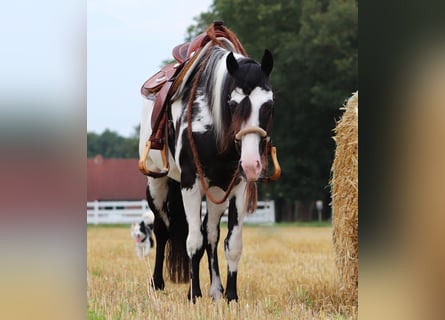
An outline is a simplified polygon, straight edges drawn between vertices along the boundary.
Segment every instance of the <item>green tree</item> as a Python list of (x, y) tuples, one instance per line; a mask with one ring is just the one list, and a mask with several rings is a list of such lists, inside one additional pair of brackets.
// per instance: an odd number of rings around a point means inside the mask
[(324, 1), (303, 0), (300, 20), (301, 26), (296, 41), (288, 44), (283, 56), (288, 57), (287, 66), (295, 65), (299, 68), (293, 73), (288, 75), (286, 80), (298, 87), (298, 96), (286, 90), (290, 104), (296, 106), (297, 119), (294, 120), (297, 128), (295, 134), (299, 139), (288, 147), (289, 153), (293, 148), (296, 159), (293, 167), (295, 175), (289, 180), (284, 179), (285, 186), (289, 187), (293, 181), (299, 181), (291, 194), (301, 200), (302, 206), (307, 209), (304, 218), (309, 219), (308, 210), (315, 199), (329, 199), (329, 190), (328, 183), (335, 145), (332, 139), (332, 131), (335, 126), (335, 120), (340, 116), (339, 105), (357, 89), (357, 6), (355, 1), (336, 0)]
[(129, 138), (122, 137), (117, 133), (108, 129), (107, 129), (99, 135), (99, 134), (92, 132), (87, 133), (87, 157), (90, 158), (100, 154), (105, 158), (138, 158), (139, 132), (139, 125), (135, 130), (134, 134)]

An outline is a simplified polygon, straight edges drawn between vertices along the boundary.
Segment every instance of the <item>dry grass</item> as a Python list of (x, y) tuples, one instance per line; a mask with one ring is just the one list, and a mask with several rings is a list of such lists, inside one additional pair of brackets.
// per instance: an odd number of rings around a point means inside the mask
[[(166, 280), (166, 287), (164, 291), (153, 291), (149, 285), (154, 259), (153, 249), (147, 260), (138, 260), (134, 251), (134, 246), (129, 235), (129, 228), (115, 227), (93, 227), (88, 229), (88, 301), (89, 319), (256, 319), (357, 319), (357, 308), (346, 304), (348, 300), (340, 290), (331, 238), (332, 228), (326, 227), (267, 226), (269, 227), (244, 227), (244, 249), (239, 268), (238, 281), (239, 302), (228, 305), (224, 300), (213, 302), (207, 295), (209, 288), (209, 278), (206, 257), (201, 262), (201, 288), (204, 296), (193, 306), (186, 298), (188, 285), (174, 284)], [(223, 285), (226, 278), (226, 261), (220, 244), (219, 256)], [(222, 225), (222, 240), (227, 232), (227, 228)]]
[(332, 188), (333, 228), (333, 232), (334, 246), (336, 254), (336, 263), (340, 273), (344, 290), (348, 295), (351, 304), (357, 304), (358, 300), (358, 191), (358, 92), (355, 92), (347, 102), (341, 119), (337, 124), (335, 131), (336, 150), (335, 157), (332, 167), (332, 178), (331, 182)]

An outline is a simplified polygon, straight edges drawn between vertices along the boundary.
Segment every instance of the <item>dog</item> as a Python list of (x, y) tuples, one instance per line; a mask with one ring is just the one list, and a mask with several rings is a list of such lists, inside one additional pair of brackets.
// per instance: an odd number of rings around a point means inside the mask
[(154, 247), (154, 241), (152, 236), (152, 232), (154, 220), (154, 214), (150, 211), (148, 211), (143, 214), (142, 220), (138, 223), (133, 223), (131, 226), (131, 236), (135, 243), (136, 250), (136, 254), (139, 259), (141, 259), (149, 254), (150, 249)]

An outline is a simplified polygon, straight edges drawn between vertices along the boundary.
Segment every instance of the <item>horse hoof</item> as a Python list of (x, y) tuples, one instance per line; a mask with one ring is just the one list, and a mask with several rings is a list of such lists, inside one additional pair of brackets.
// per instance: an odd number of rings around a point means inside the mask
[(191, 295), (191, 291), (189, 288), (189, 291), (187, 295), (188, 300), (190, 301), (191, 300), (195, 305), (196, 301), (196, 298), (201, 298), (202, 296), (202, 294), (200, 290), (195, 290), (198, 292), (193, 292), (193, 296)]
[(210, 289), (209, 296), (212, 297), (213, 301), (218, 301), (223, 297), (223, 293), (224, 291), (221, 285), (219, 288), (212, 289), (212, 288)]
[(151, 283), (152, 287), (156, 290), (163, 290), (165, 286), (164, 280), (162, 279), (159, 280), (159, 279), (152, 278)]
[(225, 296), (227, 300), (228, 304), (229, 303), (233, 301), (238, 302), (238, 297), (236, 293), (237, 292), (226, 292)]

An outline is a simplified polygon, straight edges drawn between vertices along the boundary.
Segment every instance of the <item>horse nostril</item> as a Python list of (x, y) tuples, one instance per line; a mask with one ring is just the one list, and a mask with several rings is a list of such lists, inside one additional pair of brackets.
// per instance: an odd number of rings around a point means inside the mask
[(259, 160), (254, 160), (252, 161), (240, 161), (239, 164), (240, 174), (246, 178), (246, 180), (251, 181), (256, 181), (262, 170), (262, 162)]

